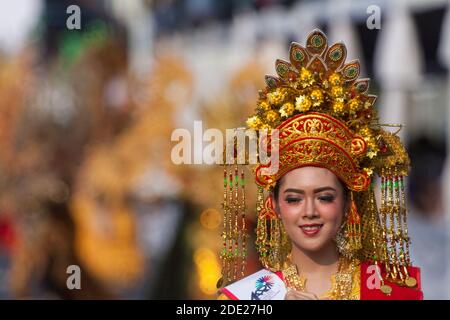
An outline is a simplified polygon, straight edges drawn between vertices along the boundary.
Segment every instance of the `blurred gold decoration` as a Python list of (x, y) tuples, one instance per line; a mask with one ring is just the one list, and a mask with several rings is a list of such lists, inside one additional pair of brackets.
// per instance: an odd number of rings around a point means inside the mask
[(214, 230), (214, 229), (218, 228), (222, 220), (222, 217), (220, 213), (216, 210), (212, 208), (208, 208), (201, 213), (200, 217), (200, 221), (201, 225), (208, 229)]
[(197, 271), (197, 276), (199, 279), (199, 287), (202, 292), (207, 295), (212, 295), (216, 293), (216, 283), (217, 279), (220, 275), (220, 264), (214, 251), (208, 248), (202, 247), (197, 249), (194, 253), (194, 260)]
[[(256, 59), (253, 59), (246, 62), (232, 74), (230, 82), (223, 85), (223, 90), (218, 97), (214, 97), (212, 101), (208, 101), (204, 102), (200, 111), (206, 127), (220, 129), (223, 133), (227, 129), (235, 128), (237, 122), (241, 124), (254, 107), (254, 102), (257, 97), (257, 88), (264, 83), (260, 76), (263, 71), (263, 64)], [(216, 166), (205, 166), (200, 169), (193, 171), (194, 179), (206, 176), (211, 176), (211, 179), (201, 180), (204, 182), (198, 185), (195, 190), (189, 189), (188, 196), (204, 207), (215, 207), (221, 200), (220, 196), (212, 190), (219, 192), (220, 187), (216, 185), (215, 179), (222, 179), (224, 171)], [(250, 197), (249, 202), (255, 199)]]
[[(243, 64), (231, 76), (231, 80), (223, 85), (223, 91), (218, 95), (209, 100), (202, 103), (200, 111), (204, 124), (204, 128), (217, 128), (224, 132), (225, 130), (234, 128), (236, 123), (242, 122), (253, 107), (254, 101), (257, 96), (257, 88), (264, 83), (259, 76), (263, 69), (263, 64), (256, 59)], [(214, 220), (216, 224), (215, 212), (218, 212), (217, 204), (220, 200), (214, 190), (218, 192), (220, 187), (215, 182), (216, 179), (223, 179), (223, 170), (215, 166), (203, 166), (194, 168), (190, 173), (191, 181), (201, 180), (203, 183), (196, 184), (195, 188), (190, 188), (186, 189), (187, 196), (202, 208), (208, 208), (206, 212), (210, 210), (214, 209)], [(220, 273), (216, 269), (211, 267), (211, 268), (199, 270), (199, 275), (194, 291), (200, 289), (203, 295), (197, 295), (198, 298), (211, 298), (216, 291), (217, 277)], [(222, 245), (213, 229), (211, 229), (203, 222), (206, 214), (204, 210), (200, 217), (200, 222), (203, 228), (199, 228), (192, 232), (196, 234), (198, 238), (207, 240), (198, 240), (193, 242), (194, 248), (201, 249), (208, 243), (208, 250), (218, 251)], [(214, 253), (214, 259), (219, 266), (219, 255)], [(247, 219), (240, 216), (240, 223)], [(211, 275), (217, 276), (213, 282)], [(250, 197), (249, 201), (254, 201), (255, 199)], [(204, 179), (205, 175), (212, 178)], [(252, 264), (250, 270), (256, 267)], [(244, 174), (248, 174), (246, 168)], [(209, 212), (207, 216), (212, 216)], [(220, 223), (225, 222), (220, 219)], [(206, 282), (209, 286), (205, 287)], [(211, 264), (213, 259), (211, 255)], [(236, 270), (238, 273), (242, 270)], [(240, 178), (241, 172), (238, 173)], [(203, 277), (200, 273), (204, 273)]]
[(103, 282), (121, 286), (129, 286), (141, 275), (143, 268), (143, 257), (136, 243), (135, 224), (132, 213), (126, 198), (127, 192), (120, 164), (121, 159), (107, 150), (100, 150), (88, 159), (80, 175), (80, 182), (71, 201), (74, 220), (76, 225), (75, 242), (75, 248), (79, 253), (81, 260), (92, 273)]
[(129, 201), (138, 180), (147, 169), (154, 167), (169, 172), (172, 165), (167, 159), (166, 155), (170, 155), (170, 136), (173, 129), (173, 112), (175, 108), (165, 90), (169, 86), (176, 81), (186, 86), (190, 85), (189, 73), (173, 57), (165, 56), (156, 61), (148, 86), (147, 92), (149, 100), (142, 103), (138, 106), (127, 126), (106, 144), (92, 145), (81, 169), (72, 203), (74, 219), (78, 226), (76, 236), (76, 248), (85, 264), (102, 282), (119, 284), (123, 286), (129, 285), (134, 281), (138, 280), (143, 270), (143, 257), (136, 245), (134, 221), (132, 217)]

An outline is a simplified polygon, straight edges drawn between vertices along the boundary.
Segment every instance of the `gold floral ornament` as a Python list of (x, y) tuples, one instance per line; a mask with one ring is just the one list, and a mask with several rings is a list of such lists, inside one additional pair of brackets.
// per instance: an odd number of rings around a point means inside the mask
[[(360, 191), (368, 188), (372, 166), (360, 165), (376, 156), (378, 149), (377, 137), (380, 129), (377, 123), (376, 110), (372, 107), (377, 97), (367, 94), (369, 79), (357, 79), (361, 68), (357, 59), (345, 64), (346, 48), (344, 44), (338, 43), (328, 47), (327, 39), (321, 31), (315, 30), (309, 35), (305, 48), (296, 42), (292, 44), (290, 50), (290, 62), (276, 59), (275, 67), (278, 77), (266, 76), (266, 87), (260, 94), (255, 114), (247, 122), (250, 128), (257, 129), (282, 129), (291, 134), (282, 135), (280, 146), (280, 169), (277, 175), (263, 177), (260, 173), (263, 166), (256, 168), (257, 183), (267, 190), (284, 174), (295, 167), (306, 165), (321, 165), (330, 169), (347, 182), (353, 179), (350, 190)], [(312, 112), (329, 117), (314, 117), (315, 121), (322, 122), (322, 132), (317, 131), (315, 135), (322, 135), (313, 140), (304, 139), (309, 133), (303, 130), (304, 123)], [(355, 154), (351, 146), (350, 140), (358, 141), (361, 153)], [(337, 141), (341, 130), (345, 131), (345, 141)], [(332, 160), (325, 152), (331, 152), (336, 155)], [(303, 157), (303, 161), (299, 161), (299, 153)], [(321, 150), (324, 156), (318, 155)]]
[(296, 102), (295, 105), (296, 105), (295, 109), (300, 111), (303, 112), (307, 111), (310, 109), (311, 105), (311, 101), (307, 96), (301, 95), (296, 98)]
[(282, 108), (280, 109), (280, 113), (283, 118), (286, 118), (292, 115), (295, 109), (294, 105), (290, 102), (286, 102), (288, 103), (283, 104)]
[[(259, 135), (260, 145), (270, 145), (272, 129), (278, 129), (279, 137), (277, 147), (269, 152), (278, 155), (278, 172), (267, 174), (264, 169), (270, 167), (272, 163), (257, 163), (253, 168), (258, 191), (256, 208), (257, 220), (257, 238), (256, 243), (261, 261), (266, 268), (279, 271), (286, 261), (291, 247), (291, 242), (277, 216), (270, 213), (271, 204), (267, 196), (280, 178), (293, 169), (308, 166), (325, 167), (342, 180), (351, 192), (351, 212), (347, 216), (347, 227), (336, 242), (341, 255), (383, 265), (388, 274), (381, 280), (384, 293), (389, 294), (389, 289), (384, 280), (407, 286), (414, 287), (417, 283), (408, 273), (407, 267), (411, 265), (409, 250), (410, 240), (407, 229), (404, 178), (408, 173), (410, 162), (404, 146), (396, 135), (384, 130), (378, 120), (375, 106), (376, 96), (368, 94), (369, 79), (358, 79), (360, 68), (358, 60), (346, 62), (346, 47), (342, 42), (328, 46), (326, 35), (318, 29), (309, 34), (305, 46), (293, 42), (290, 48), (289, 61), (275, 60), (276, 76), (265, 75), (266, 88), (260, 91), (255, 113), (247, 120), (248, 127), (255, 129), (269, 129), (269, 135)], [(381, 176), (381, 206), (377, 206), (374, 190), (374, 174)], [(226, 259), (223, 274), (223, 284), (237, 279), (229, 277)], [(232, 210), (225, 210), (225, 221), (234, 221)], [(235, 211), (235, 215), (245, 206), (242, 202)], [(228, 209), (229, 198), (223, 205)], [(235, 230), (236, 235), (241, 234)], [(233, 242), (231, 235), (229, 241)]]

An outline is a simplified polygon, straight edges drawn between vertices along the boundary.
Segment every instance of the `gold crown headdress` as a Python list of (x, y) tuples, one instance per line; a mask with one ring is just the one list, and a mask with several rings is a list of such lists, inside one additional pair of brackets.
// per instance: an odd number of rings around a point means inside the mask
[[(327, 168), (338, 176), (351, 191), (352, 203), (350, 212), (347, 216), (347, 231), (338, 244), (342, 253), (385, 265), (389, 279), (400, 284), (415, 285), (415, 280), (410, 277), (406, 267), (410, 265), (409, 245), (410, 241), (406, 225), (406, 213), (404, 179), (409, 169), (409, 158), (400, 140), (395, 134), (385, 131), (379, 123), (374, 106), (376, 96), (367, 94), (370, 79), (358, 79), (360, 66), (357, 60), (346, 63), (346, 47), (342, 42), (328, 46), (326, 36), (319, 30), (315, 30), (307, 37), (306, 48), (295, 42), (290, 47), (290, 62), (277, 59), (275, 66), (278, 77), (265, 76), (267, 88), (260, 92), (255, 114), (247, 120), (248, 127), (254, 129), (278, 129), (279, 135), (277, 150), (270, 150), (278, 153), (279, 169), (276, 173), (267, 175), (263, 170), (272, 164), (258, 164), (254, 167), (255, 179), (258, 189), (256, 210), (257, 216), (257, 236), (256, 243), (262, 264), (267, 268), (280, 270), (290, 250), (290, 243), (280, 219), (274, 214), (270, 197), (264, 197), (282, 176), (291, 170), (305, 166), (317, 166)], [(223, 248), (220, 255), (223, 263), (222, 284), (230, 282), (243, 275), (246, 253), (244, 176), (237, 165), (224, 168), (224, 213)], [(381, 207), (377, 208), (373, 187), (374, 173), (381, 177)], [(359, 212), (364, 213), (360, 218)]]

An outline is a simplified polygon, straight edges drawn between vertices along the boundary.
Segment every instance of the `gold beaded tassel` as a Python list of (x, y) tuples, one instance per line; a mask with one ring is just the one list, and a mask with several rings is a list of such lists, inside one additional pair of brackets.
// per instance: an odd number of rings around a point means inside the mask
[(393, 280), (395, 280), (400, 284), (404, 284), (405, 276), (402, 270), (401, 255), (402, 250), (400, 241), (401, 237), (401, 225), (399, 224), (400, 210), (399, 194), (397, 193), (398, 189), (398, 184), (396, 172), (396, 168), (390, 175), (390, 181), (388, 185), (389, 194), (390, 202), (390, 222), (391, 226), (390, 230), (392, 251), (394, 268), (394, 272), (392, 275)]
[(234, 194), (233, 201), (233, 232), (232, 232), (234, 240), (234, 249), (232, 250), (233, 272), (231, 276), (233, 281), (237, 278), (238, 262), (239, 256), (238, 258), (239, 248), (239, 229), (238, 227), (240, 206), (239, 195), (239, 181), (238, 168), (236, 164), (234, 171), (233, 187), (233, 196)]
[(349, 244), (353, 252), (357, 252), (356, 251), (362, 248), (361, 239), (361, 220), (353, 196), (353, 192), (351, 192), (351, 205), (347, 220), (347, 235), (349, 240)]
[[(385, 261), (386, 257), (386, 246), (384, 242), (378, 244), (379, 240), (376, 235), (376, 226), (378, 222), (378, 213), (373, 186), (372, 182), (369, 187), (369, 191), (370, 211), (371, 215), (370, 220), (370, 225), (372, 233), (372, 240), (373, 254), (372, 258), (376, 266), (377, 275), (381, 283), (380, 290), (384, 293), (388, 295), (392, 292), (392, 288), (389, 285), (385, 284), (383, 277), (379, 271), (380, 269), (378, 265), (379, 261)], [(382, 241), (386, 238), (384, 234), (382, 236)]]
[(380, 212), (382, 232), (382, 237), (386, 244), (382, 246), (384, 262), (386, 273), (388, 276), (391, 271), (390, 256), (389, 248), (388, 227), (387, 216), (388, 212), (387, 203), (387, 191), (386, 193), (387, 185), (387, 180), (385, 174), (384, 169), (382, 169), (381, 182), (381, 201)]
[(268, 228), (267, 223), (267, 219), (262, 214), (264, 211), (264, 190), (262, 186), (257, 186), (257, 191), (256, 212), (257, 216), (256, 241), (256, 246), (258, 250), (262, 264), (267, 267), (268, 263), (267, 256), (268, 251), (267, 246), (267, 230)]
[(222, 236), (223, 246), (221, 250), (219, 255), (221, 260), (222, 268), (222, 277), (218, 280), (217, 285), (218, 288), (225, 286), (230, 282), (229, 275), (230, 274), (229, 270), (230, 266), (229, 253), (227, 247), (228, 242), (231, 237), (229, 227), (229, 221), (231, 220), (230, 211), (230, 200), (229, 189), (228, 170), (229, 166), (225, 165), (224, 167), (223, 176), (224, 187), (223, 194), (223, 201), (222, 205), (223, 213), (223, 223)]
[(227, 232), (226, 253), (227, 264), (226, 275), (226, 279), (230, 282), (232, 281), (233, 255), (233, 222), (234, 218), (233, 193), (233, 173), (230, 165), (228, 172), (228, 210), (227, 229), (226, 227)]
[(398, 249), (397, 262), (399, 275), (402, 285), (408, 276), (407, 268), (405, 268), (406, 264), (405, 259), (405, 249), (402, 223), (400, 193), (399, 181), (399, 177), (396, 169), (394, 169), (393, 184), (393, 207), (397, 226), (395, 236), (394, 238)]
[(246, 240), (245, 215), (245, 189), (244, 172), (242, 168), (239, 174), (239, 167), (236, 165), (234, 172), (234, 211), (235, 213), (233, 217), (234, 223), (234, 228), (233, 232), (235, 244), (234, 245), (233, 257), (234, 267), (232, 278), (232, 280), (236, 280), (240, 276), (244, 276), (246, 257)]
[(417, 284), (417, 280), (413, 277), (410, 276), (407, 267), (411, 265), (410, 256), (409, 246), (410, 240), (408, 235), (407, 222), (407, 216), (406, 199), (404, 184), (404, 178), (402, 175), (398, 175), (397, 178), (396, 190), (398, 207), (399, 207), (398, 221), (399, 225), (398, 237), (400, 242), (400, 257), (402, 266), (402, 270), (404, 275), (404, 283), (409, 287), (415, 287)]
[(225, 166), (224, 171), (224, 178), (223, 209), (224, 213), (222, 237), (223, 242), (223, 246), (220, 254), (220, 258), (222, 262), (222, 278), (218, 281), (217, 288), (224, 286), (243, 276), (244, 276), (247, 252), (246, 247), (246, 235), (245, 212), (246, 208), (245, 203), (245, 187), (244, 172), (242, 168), (239, 176), (239, 167), (236, 165), (234, 169), (230, 166)]
[(273, 268), (278, 269), (280, 268), (280, 264), (279, 262), (280, 258), (281, 240), (280, 219), (270, 219), (270, 238), (269, 243), (270, 249), (269, 256), (270, 266)]
[(405, 245), (405, 261), (407, 266), (411, 266), (410, 251), (410, 240), (408, 232), (407, 223), (407, 217), (406, 196), (404, 184), (404, 176), (400, 176), (400, 180), (399, 183), (400, 187), (401, 205), (401, 214), (403, 221), (403, 238)]
[(246, 220), (246, 209), (245, 186), (245, 178), (244, 171), (245, 170), (241, 169), (241, 178), (240, 182), (241, 186), (241, 205), (240, 209), (241, 219), (240, 238), (241, 240), (241, 277), (243, 277), (245, 273), (246, 264), (247, 260), (247, 239)]
[(404, 186), (404, 177), (398, 174), (397, 168), (393, 168), (388, 173), (384, 188), (385, 188), (386, 211), (389, 216), (389, 230), (388, 235), (389, 257), (391, 269), (388, 274), (392, 281), (400, 285), (406, 285), (410, 287), (416, 286), (417, 280), (410, 276), (407, 268), (410, 264), (409, 242), (410, 242), (407, 229), (405, 195)]
[(231, 166), (227, 165), (224, 170), (224, 199), (223, 206), (224, 214), (222, 238), (223, 238), (223, 247), (220, 255), (222, 262), (222, 277), (221, 282), (219, 287), (224, 286), (228, 284), (233, 281), (233, 245), (234, 241), (233, 228), (233, 223), (235, 212), (234, 213), (233, 190), (233, 170)]
[(393, 192), (394, 183), (392, 174), (389, 172), (386, 189), (387, 199), (387, 205), (389, 217), (389, 229), (388, 234), (390, 254), (391, 268), (390, 278), (394, 281), (397, 281), (397, 277), (399, 276), (401, 281), (401, 273), (399, 273), (399, 263), (398, 258), (396, 237), (395, 226), (395, 221), (396, 209), (394, 205), (394, 190)]
[(257, 211), (258, 216), (256, 233), (257, 235), (256, 244), (259, 254), (261, 263), (263, 264), (265, 268), (278, 271), (280, 270), (290, 251), (290, 242), (284, 229), (281, 219), (279, 219), (273, 207), (271, 196), (264, 199), (264, 189), (258, 186)]

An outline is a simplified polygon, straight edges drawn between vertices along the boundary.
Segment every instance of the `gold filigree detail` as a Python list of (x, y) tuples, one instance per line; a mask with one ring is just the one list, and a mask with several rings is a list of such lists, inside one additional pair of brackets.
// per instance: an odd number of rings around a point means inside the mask
[(366, 147), (366, 142), (360, 137), (354, 134), (342, 123), (336, 119), (321, 114), (313, 113), (305, 115), (299, 115), (292, 118), (279, 127), (280, 131), (279, 140), (279, 169), (274, 175), (263, 175), (262, 168), (266, 168), (271, 164), (258, 166), (255, 171), (257, 183), (262, 186), (269, 187), (282, 176), (293, 169), (308, 165), (324, 167), (332, 171), (338, 176), (348, 185), (351, 190), (358, 191), (365, 190), (368, 186), (370, 178), (366, 171), (360, 169), (356, 160), (358, 155), (364, 154)]
[[(360, 262), (356, 259), (348, 259), (340, 256), (338, 266), (338, 272), (331, 277), (331, 281), (332, 285), (330, 290), (318, 298), (329, 300), (359, 300), (360, 296)], [(289, 256), (282, 270), (283, 277), (285, 282), (288, 287), (301, 292), (306, 292), (306, 284), (307, 280), (292, 262)]]

